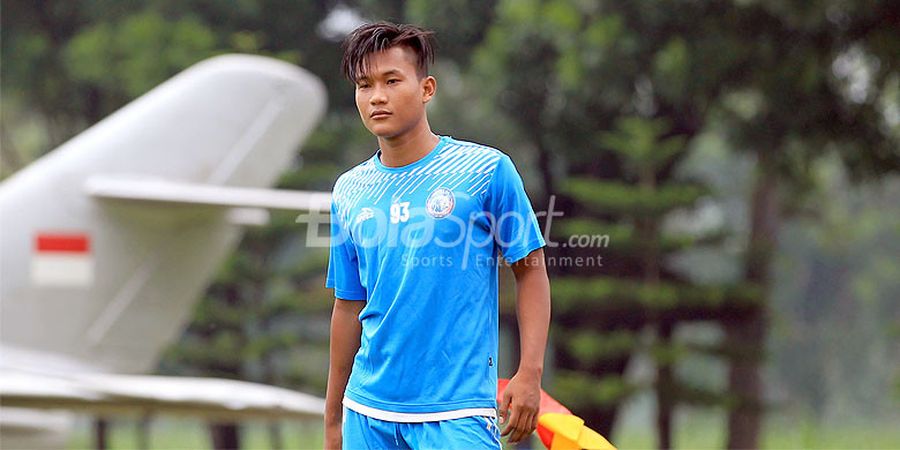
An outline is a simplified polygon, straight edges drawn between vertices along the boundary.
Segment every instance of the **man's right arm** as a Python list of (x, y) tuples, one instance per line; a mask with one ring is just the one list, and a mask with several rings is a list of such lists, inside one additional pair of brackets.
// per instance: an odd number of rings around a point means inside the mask
[(342, 420), (342, 400), (352, 367), (354, 358), (360, 346), (361, 326), (358, 316), (362, 308), (366, 305), (366, 301), (336, 299), (333, 308), (330, 330), (330, 349), (329, 370), (326, 393), (325, 420), (325, 449), (340, 449), (342, 440), (341, 430)]

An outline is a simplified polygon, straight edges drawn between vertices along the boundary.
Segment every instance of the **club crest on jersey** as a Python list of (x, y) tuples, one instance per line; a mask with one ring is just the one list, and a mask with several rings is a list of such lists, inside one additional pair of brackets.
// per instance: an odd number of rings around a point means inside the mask
[(455, 206), (455, 199), (452, 191), (446, 188), (437, 188), (428, 197), (426, 201), (426, 210), (428, 214), (435, 218), (443, 218), (449, 215), (453, 210)]

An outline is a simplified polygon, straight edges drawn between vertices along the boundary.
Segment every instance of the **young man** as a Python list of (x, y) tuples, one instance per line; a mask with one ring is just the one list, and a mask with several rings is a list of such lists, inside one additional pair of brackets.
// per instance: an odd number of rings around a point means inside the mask
[[(326, 286), (335, 290), (325, 417), (325, 448), (437, 448), (500, 449), (500, 435), (509, 435), (512, 443), (531, 435), (537, 424), (541, 377), (550, 316), (549, 283), (543, 261), (544, 242), (522, 182), (510, 158), (496, 149), (431, 133), (425, 108), (436, 92), (436, 81), (427, 71), (433, 59), (430, 32), (408, 25), (378, 23), (361, 26), (347, 37), (342, 70), (355, 85), (356, 104), (365, 127), (377, 137), (379, 148), (372, 157), (342, 175), (334, 185), (331, 215), (332, 239)], [(497, 426), (498, 253), (511, 264), (517, 283), (517, 311), (522, 358), (498, 406), (503, 432)]]

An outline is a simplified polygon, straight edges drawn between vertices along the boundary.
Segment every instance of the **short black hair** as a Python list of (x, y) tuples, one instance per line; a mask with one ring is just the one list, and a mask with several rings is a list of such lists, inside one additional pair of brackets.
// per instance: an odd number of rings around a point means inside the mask
[(350, 33), (344, 41), (343, 46), (344, 52), (341, 65), (341, 71), (351, 82), (355, 82), (368, 71), (368, 56), (373, 53), (380, 52), (396, 46), (408, 46), (416, 55), (417, 75), (421, 78), (427, 76), (429, 66), (434, 62), (433, 39), (434, 32), (413, 25), (405, 24), (396, 24), (388, 22), (377, 22), (360, 26)]

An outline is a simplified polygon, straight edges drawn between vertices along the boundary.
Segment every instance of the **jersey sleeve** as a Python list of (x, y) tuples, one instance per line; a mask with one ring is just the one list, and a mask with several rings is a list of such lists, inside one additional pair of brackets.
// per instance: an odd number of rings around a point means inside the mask
[(546, 245), (529, 199), (525, 190), (523, 182), (512, 161), (507, 155), (503, 155), (498, 162), (488, 189), (486, 199), (488, 211), (492, 215), (494, 223), (494, 238), (504, 258), (511, 264), (523, 258), (533, 251)]
[(346, 229), (343, 225), (341, 219), (337, 213), (336, 205), (332, 201), (330, 219), (330, 252), (325, 287), (334, 289), (335, 298), (346, 300), (367, 300), (366, 289), (360, 284), (359, 265), (356, 250)]

